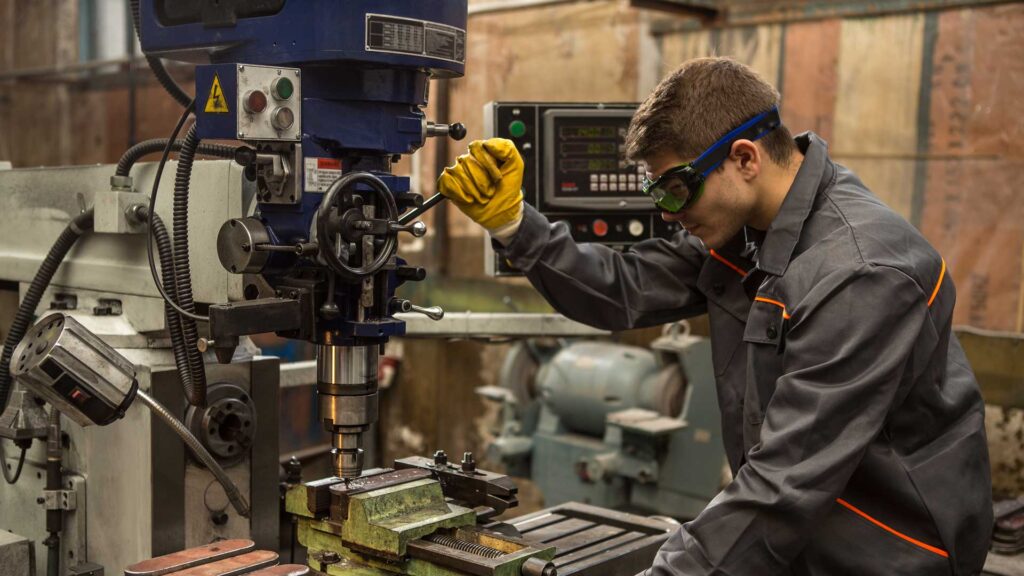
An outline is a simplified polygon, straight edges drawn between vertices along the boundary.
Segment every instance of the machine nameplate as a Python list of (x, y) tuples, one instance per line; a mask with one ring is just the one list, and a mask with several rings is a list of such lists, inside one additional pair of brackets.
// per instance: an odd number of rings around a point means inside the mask
[(465, 30), (429, 21), (374, 14), (366, 14), (366, 51), (417, 55), (460, 63), (465, 63), (465, 48), (466, 34)]

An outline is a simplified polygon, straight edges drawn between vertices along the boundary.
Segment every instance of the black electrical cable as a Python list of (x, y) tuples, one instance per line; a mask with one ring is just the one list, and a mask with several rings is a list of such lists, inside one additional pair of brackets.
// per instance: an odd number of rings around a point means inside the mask
[(0, 359), (0, 413), (6, 406), (13, 380), (10, 372), (10, 364), (14, 349), (24, 336), (35, 316), (35, 312), (44, 293), (62, 261), (81, 235), (93, 228), (93, 210), (90, 209), (74, 217), (51, 247), (35, 275), (21, 303), (7, 334)]
[[(172, 230), (173, 232), (174, 278), (176, 289), (176, 301), (184, 309), (190, 312), (195, 312), (190, 271), (188, 215), (190, 180), (195, 153), (199, 144), (194, 124), (187, 133), (179, 153), (174, 189)], [(205, 406), (206, 394), (205, 363), (197, 347), (198, 339), (198, 331), (194, 318), (182, 318), (182, 329), (184, 334), (188, 361), (191, 371), (196, 402), (192, 405)]]
[(27, 446), (21, 448), (21, 449), (16, 468), (12, 476), (7, 467), (6, 462), (6, 455), (1, 441), (0, 443), (0, 472), (1, 470), (5, 481), (9, 484), (15, 484), (20, 477), (25, 461), (27, 450)]
[[(137, 144), (124, 152), (118, 162), (115, 174), (117, 176), (129, 176), (131, 168), (138, 160), (147, 155), (161, 152), (166, 146), (168, 138), (159, 138), (144, 141)], [(196, 152), (199, 155), (230, 159), (235, 157), (236, 148), (231, 146), (207, 143), (201, 143)], [(178, 152), (185, 141), (179, 139), (172, 142), (171, 151)]]
[[(208, 317), (196, 314), (183, 309), (176, 301), (172, 299), (164, 289), (156, 268), (153, 252), (153, 235), (151, 227), (147, 236), (147, 254), (150, 271), (155, 285), (162, 298), (169, 305), (179, 314), (185, 317), (204, 322), (208, 321)], [(148, 208), (150, 214), (155, 214), (155, 205), (161, 176), (171, 150), (172, 144), (176, 139), (188, 116), (192, 111), (192, 105), (188, 105), (182, 113), (176, 126), (166, 144), (155, 176)]]
[[(188, 360), (186, 340), (182, 328), (181, 318), (171, 306), (165, 302), (165, 315), (172, 346), (173, 356), (186, 398), (190, 404), (195, 405), (198, 400), (195, 389), (194, 380)], [(165, 291), (172, 295), (176, 293), (176, 285), (173, 266), (173, 249), (170, 236), (162, 220), (155, 214), (151, 214), (143, 207), (139, 212), (138, 216), (149, 223), (154, 235), (160, 260), (162, 285)]]
[[(192, 105), (193, 99), (169, 74), (159, 58), (151, 56), (146, 56), (147, 63), (158, 81), (171, 97), (188, 110)], [(134, 26), (137, 36), (141, 43), (140, 10), (139, 0), (131, 0), (131, 9)]]

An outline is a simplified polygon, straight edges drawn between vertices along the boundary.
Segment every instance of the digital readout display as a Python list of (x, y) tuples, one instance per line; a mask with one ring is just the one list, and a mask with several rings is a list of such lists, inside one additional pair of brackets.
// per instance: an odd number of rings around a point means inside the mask
[(561, 172), (610, 172), (620, 170), (620, 164), (618, 158), (594, 158), (590, 159), (576, 158), (564, 159), (559, 162), (559, 168)]
[(599, 142), (566, 142), (561, 144), (561, 152), (563, 156), (612, 156), (616, 155), (618, 148), (616, 142), (610, 141), (603, 141)]
[(560, 137), (563, 139), (602, 139), (615, 138), (617, 135), (617, 130), (615, 126), (587, 125), (573, 125), (571, 126), (561, 126), (559, 130)]

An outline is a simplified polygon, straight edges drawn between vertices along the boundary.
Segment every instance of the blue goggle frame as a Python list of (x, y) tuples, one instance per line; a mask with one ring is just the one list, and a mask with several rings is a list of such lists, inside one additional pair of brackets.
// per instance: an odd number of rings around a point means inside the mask
[(678, 212), (689, 207), (702, 195), (706, 178), (728, 158), (733, 142), (742, 139), (756, 141), (780, 126), (781, 122), (777, 106), (750, 119), (715, 142), (693, 162), (673, 167), (654, 180), (644, 178), (642, 192), (653, 199), (659, 209), (669, 212)]

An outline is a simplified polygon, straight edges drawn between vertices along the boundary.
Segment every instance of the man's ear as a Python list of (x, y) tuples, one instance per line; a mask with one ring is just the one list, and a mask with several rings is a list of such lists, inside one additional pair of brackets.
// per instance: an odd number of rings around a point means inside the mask
[(744, 180), (749, 181), (753, 180), (760, 172), (762, 168), (763, 154), (756, 144), (750, 140), (744, 139), (740, 139), (732, 144), (730, 155), (730, 159), (735, 160), (738, 173)]

